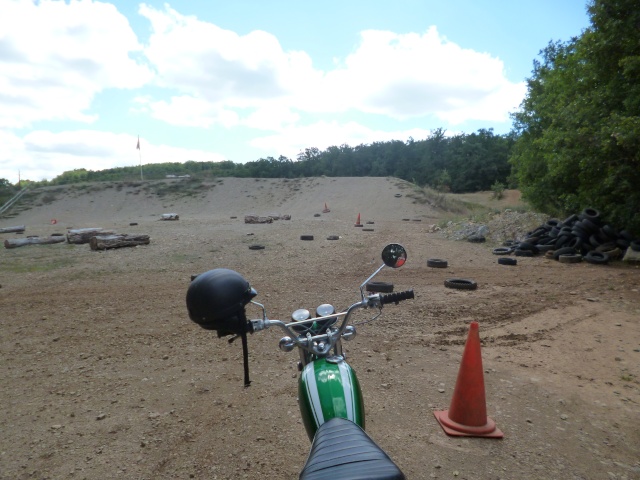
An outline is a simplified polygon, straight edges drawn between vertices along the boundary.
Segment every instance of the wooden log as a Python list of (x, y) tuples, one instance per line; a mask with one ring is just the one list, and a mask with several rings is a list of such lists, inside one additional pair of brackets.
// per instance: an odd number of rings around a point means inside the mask
[(145, 245), (150, 243), (150, 239), (149, 235), (129, 234), (117, 234), (113, 235), (100, 235), (92, 237), (89, 242), (91, 250), (102, 250), (126, 247), (131, 247), (141, 245)]
[(179, 215), (176, 213), (165, 213), (167, 214), (162, 214), (160, 220), (167, 221), (179, 220)]
[(248, 224), (267, 223), (272, 223), (273, 221), (272, 217), (264, 216), (250, 215), (246, 215), (244, 218), (244, 222)]
[(272, 213), (268, 215), (268, 217), (275, 221), (276, 220), (289, 220), (291, 219), (291, 215), (288, 214)]
[(5, 239), (4, 244), (5, 248), (16, 248), (29, 245), (42, 244), (49, 244), (62, 243), (66, 240), (64, 236), (35, 237), (20, 238), (16, 239)]
[(14, 232), (18, 233), (22, 233), (26, 230), (24, 225), (20, 226), (18, 226), (10, 227), (0, 228), (0, 233), (10, 233)]
[(68, 231), (67, 236), (67, 241), (72, 244), (84, 244), (89, 243), (91, 238), (97, 235), (111, 235), (115, 233), (112, 231), (107, 231), (102, 228), (84, 228), (82, 229), (72, 229)]

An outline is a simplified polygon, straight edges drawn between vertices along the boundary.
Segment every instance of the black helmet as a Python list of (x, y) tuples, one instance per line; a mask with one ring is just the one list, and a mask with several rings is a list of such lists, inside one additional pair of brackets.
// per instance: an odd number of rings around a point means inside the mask
[(230, 269), (218, 268), (196, 276), (189, 286), (186, 297), (186, 303), (190, 319), (197, 323), (205, 329), (216, 330), (220, 336), (247, 332), (249, 328), (244, 311), (245, 306), (257, 293), (240, 274)]

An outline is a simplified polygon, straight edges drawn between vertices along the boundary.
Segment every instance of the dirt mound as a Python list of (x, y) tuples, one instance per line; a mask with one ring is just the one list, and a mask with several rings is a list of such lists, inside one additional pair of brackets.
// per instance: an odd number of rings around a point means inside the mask
[(18, 211), (12, 218), (0, 219), (0, 226), (12, 224), (49, 225), (54, 218), (59, 228), (73, 225), (77, 228), (102, 224), (114, 225), (137, 221), (152, 220), (164, 213), (177, 212), (181, 219), (203, 219), (214, 220), (227, 219), (231, 216), (242, 217), (247, 214), (266, 215), (273, 213), (289, 214), (298, 218), (308, 218), (323, 211), (325, 203), (331, 211), (332, 218), (355, 223), (358, 214), (362, 213), (362, 221), (373, 221), (377, 218), (400, 218), (407, 217), (425, 219), (437, 218), (437, 213), (427, 205), (418, 205), (402, 194), (412, 189), (411, 184), (394, 178), (344, 178), (315, 177), (296, 179), (260, 179), (222, 178), (210, 181), (179, 179), (151, 182), (110, 182), (41, 188), (27, 196), (13, 211)]

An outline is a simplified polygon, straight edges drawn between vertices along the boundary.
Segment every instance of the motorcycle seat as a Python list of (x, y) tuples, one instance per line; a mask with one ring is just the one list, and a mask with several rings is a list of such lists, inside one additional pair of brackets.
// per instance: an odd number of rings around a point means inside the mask
[(333, 418), (320, 426), (314, 437), (309, 455), (299, 478), (303, 480), (405, 480), (405, 476), (385, 452), (356, 424), (349, 420), (341, 418)]

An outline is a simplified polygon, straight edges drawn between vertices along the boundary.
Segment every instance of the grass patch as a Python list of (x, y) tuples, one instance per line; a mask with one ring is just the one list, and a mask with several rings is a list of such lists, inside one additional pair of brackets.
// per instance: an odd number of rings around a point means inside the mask
[(72, 258), (59, 257), (51, 258), (41, 258), (33, 258), (34, 262), (25, 262), (23, 258), (20, 259), (16, 258), (14, 263), (9, 262), (2, 267), (3, 272), (16, 273), (22, 273), (45, 272), (56, 270), (72, 266), (76, 263)]

